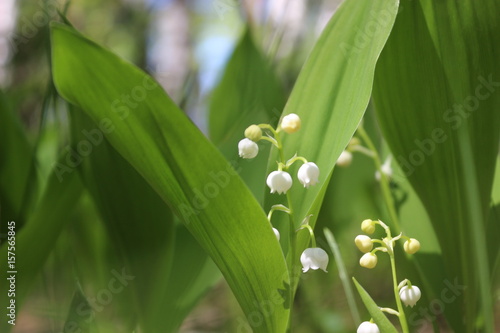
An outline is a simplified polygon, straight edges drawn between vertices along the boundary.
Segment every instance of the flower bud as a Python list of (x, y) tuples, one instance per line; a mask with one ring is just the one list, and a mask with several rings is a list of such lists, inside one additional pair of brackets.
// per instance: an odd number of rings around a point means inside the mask
[(292, 184), (292, 179), (289, 173), (288, 173), (284, 171), (274, 171), (269, 174), (269, 175), (266, 182), (268, 186), (271, 190), (271, 193), (276, 193), (281, 194), (285, 193), (291, 188)]
[(255, 142), (256, 142), (261, 139), (262, 135), (262, 131), (260, 127), (257, 125), (250, 125), (245, 131), (244, 133), (246, 138), (247, 138)]
[(375, 230), (375, 222), (370, 219), (367, 219), (363, 221), (361, 225), (361, 230), (367, 234), (373, 234)]
[(324, 272), (328, 272), (326, 270), (329, 260), (328, 254), (323, 249), (319, 248), (307, 248), (302, 254), (300, 260), (302, 264), (304, 273), (311, 269), (316, 270), (321, 268)]
[[(390, 157), (382, 164), (381, 169), (382, 173), (389, 179), (391, 178), (393, 174), (393, 170), (391, 166), (391, 157)], [(379, 171), (376, 171), (375, 176), (376, 180), (379, 181), (381, 180), (381, 176)]]
[(421, 292), (419, 288), (418, 287), (413, 285), (414, 286), (409, 287), (407, 284), (400, 289), (399, 294), (401, 300), (406, 306), (410, 306), (412, 307), (417, 303), (421, 296)]
[(311, 162), (307, 162), (309, 163), (305, 163), (299, 168), (297, 178), (298, 176), (299, 181), (303, 186), (307, 188), (312, 185), (314, 185), (318, 183), (319, 173), (320, 172), (318, 167), (315, 163)]
[(371, 322), (366, 321), (362, 323), (361, 323), (357, 330), (357, 333), (380, 333), (380, 331), (377, 325), (376, 324)]
[(404, 250), (409, 254), (413, 254), (417, 252), (420, 248), (420, 243), (417, 239), (411, 238), (405, 242), (404, 245)]
[(339, 157), (336, 162), (337, 165), (341, 167), (347, 167), (351, 164), (352, 160), (352, 153), (347, 151), (343, 151)]
[(359, 262), (361, 266), (367, 268), (371, 269), (375, 267), (377, 265), (378, 259), (376, 255), (372, 253), (366, 253), (361, 257)]
[(296, 132), (300, 129), (301, 125), (301, 121), (298, 115), (292, 113), (283, 117), (282, 121), (281, 122), (281, 127), (285, 132), (290, 134)]
[(373, 243), (371, 238), (367, 236), (363, 235), (358, 235), (355, 239), (355, 243), (359, 250), (364, 253), (367, 253), (371, 251), (373, 247)]
[(352, 137), (348, 144), (348, 147), (359, 146), (361, 143), (360, 139), (356, 137)]
[(280, 235), (279, 231), (275, 228), (274, 227), (272, 228), (278, 241), (280, 240)]
[(241, 140), (238, 144), (239, 154), (240, 157), (247, 159), (251, 159), (257, 156), (258, 152), (259, 149), (257, 144), (251, 140), (247, 138)]

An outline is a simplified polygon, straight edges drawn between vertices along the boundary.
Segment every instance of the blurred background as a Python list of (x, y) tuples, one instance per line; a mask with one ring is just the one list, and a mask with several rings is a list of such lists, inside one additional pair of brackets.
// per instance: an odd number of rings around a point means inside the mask
[[(49, 20), (60, 20), (57, 10), (65, 11), (70, 22), (85, 35), (148, 72), (157, 79), (172, 98), (204, 133), (208, 133), (208, 112), (212, 94), (219, 83), (233, 51), (249, 26), (256, 46), (270, 64), (287, 96), (305, 60), (321, 32), (341, 1), (337, 0), (257, 0), (253, 1), (221, 0), (174, 1), (160, 0), (119, 0), (27, 1), (1, 0), (0, 5), (0, 85), (11, 109), (15, 111), (36, 157), (37, 184), (27, 184), (31, 188), (43, 188), (53, 165), (62, 149), (68, 142), (68, 114), (59, 105), (57, 99), (51, 100), (53, 88), (50, 77), (50, 48), (48, 26)], [(68, 222), (41, 274), (32, 277), (34, 283), (25, 302), (13, 332), (61, 332), (74, 296), (75, 284), (90, 295), (109, 280), (109, 268), (114, 259), (115, 251), (109, 244), (110, 232), (103, 224), (99, 211), (88, 194), (84, 194), (75, 212), (67, 217)], [(362, 220), (367, 218), (382, 219), (386, 217), (372, 160), (362, 155), (356, 155), (350, 168), (335, 170), (317, 225), (318, 244), (328, 249), (322, 230), (327, 226), (336, 235), (349, 276), (355, 276), (380, 304), (394, 305), (387, 258), (381, 258), (376, 270), (369, 271), (358, 266), (360, 254), (353, 242)], [(316, 271), (304, 275), (297, 293), (294, 323), (295, 333), (352, 332), (356, 328), (339, 277), (336, 263), (331, 259), (328, 274)], [(222, 277), (212, 274), (213, 281), (194, 308), (182, 322), (179, 332), (246, 332), (240, 328), (244, 317)], [(406, 231), (413, 237), (426, 239), (422, 250), (436, 250), (437, 244), (433, 235), (425, 232), (430, 229), (424, 209), (402, 176), (395, 169), (392, 185)], [(128, 331), (134, 310), (124, 295), (98, 313), (99, 320), (116, 332)], [(371, 109), (365, 117), (365, 126), (386, 158), (388, 154), (380, 135)], [(144, 263), (154, 259), (152, 254), (142, 253)], [(366, 312), (360, 305), (361, 319), (370, 320)], [(432, 331), (430, 324), (424, 324), (420, 331)]]

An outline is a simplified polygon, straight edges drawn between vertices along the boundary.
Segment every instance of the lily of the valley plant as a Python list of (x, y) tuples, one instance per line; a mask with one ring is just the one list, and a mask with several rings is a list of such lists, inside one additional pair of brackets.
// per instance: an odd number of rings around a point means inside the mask
[[(300, 184), (305, 188), (316, 185), (319, 181), (320, 171), (318, 166), (313, 162), (308, 161), (305, 157), (295, 155), (286, 161), (281, 137), (281, 133), (293, 134), (301, 129), (301, 120), (298, 115), (293, 113), (284, 116), (276, 129), (269, 124), (250, 125), (245, 131), (245, 138), (238, 143), (239, 156), (247, 159), (256, 157), (258, 153), (258, 147), (257, 142), (263, 140), (271, 142), (278, 149), (279, 160), (277, 163), (277, 170), (270, 172), (267, 178), (266, 183), (269, 188), (271, 193), (284, 194), (287, 196), (288, 206), (281, 204), (272, 206), (268, 215), (268, 219), (271, 224), (272, 215), (276, 211), (284, 212), (292, 216), (294, 212), (291, 207), (289, 194), (288, 192), (291, 188), (293, 184), (293, 179), (289, 172), (290, 167), (297, 162), (303, 162), (297, 173), (297, 178)], [(300, 227), (296, 230), (294, 224), (290, 229), (290, 253), (294, 254), (295, 248), (295, 240), (297, 232), (303, 229), (308, 229), (313, 247), (304, 249), (300, 258), (304, 273), (310, 270), (316, 270), (320, 269), (327, 273), (327, 267), (329, 260), (328, 254), (323, 249), (316, 247), (316, 242), (313, 229), (308, 223), (310, 217), (303, 217), (303, 222)], [(278, 229), (273, 226), (273, 230), (279, 241), (280, 233)], [(296, 264), (293, 259), (292, 265)]]
[[(409, 254), (415, 254), (420, 248), (420, 242), (416, 239), (405, 236), (402, 233), (394, 237), (391, 234), (391, 230), (383, 221), (367, 219), (361, 223), (361, 230), (367, 234), (374, 234), (376, 226), (380, 226), (384, 229), (386, 237), (379, 239), (371, 238), (366, 235), (358, 235), (355, 239), (355, 243), (358, 249), (365, 254), (359, 260), (360, 266), (370, 269), (376, 267), (378, 261), (377, 252), (385, 253), (389, 254), (395, 298), (397, 306), (397, 310), (390, 308), (379, 308), (384, 312), (397, 316), (399, 319), (401, 327), (404, 333), (408, 333), (409, 330), (402, 304), (413, 307), (417, 303), (421, 296), (421, 290), (416, 286), (412, 285), (411, 281), (407, 279), (402, 280), (399, 284), (397, 281), (396, 264), (395, 260), (394, 247), (397, 241), (401, 239), (405, 240), (403, 247), (405, 252)], [(372, 317), (371, 322), (363, 322), (358, 328), (357, 333), (379, 332), (378, 326)]]

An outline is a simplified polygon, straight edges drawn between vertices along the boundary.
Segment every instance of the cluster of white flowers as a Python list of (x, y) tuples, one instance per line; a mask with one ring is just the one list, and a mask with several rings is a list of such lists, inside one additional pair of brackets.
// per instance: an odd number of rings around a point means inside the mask
[[(397, 240), (402, 239), (406, 240), (403, 246), (406, 253), (413, 254), (417, 252), (420, 248), (420, 243), (417, 239), (404, 236), (401, 234), (393, 238), (389, 228), (386, 224), (379, 220), (366, 219), (361, 224), (361, 230), (370, 235), (374, 233), (377, 225), (381, 226), (387, 235), (381, 239), (373, 239), (365, 235), (360, 235), (356, 236), (354, 242), (358, 249), (364, 253), (359, 262), (361, 266), (370, 269), (376, 267), (378, 260), (376, 253), (377, 251), (388, 253), (392, 258), (394, 255), (394, 245)], [(416, 286), (412, 285), (408, 279), (404, 279), (398, 286), (399, 298), (404, 305), (413, 307), (417, 303), (421, 296), (421, 290)], [(378, 326), (372, 321), (368, 322), (363, 322), (358, 328), (357, 333), (379, 332)], [(388, 312), (394, 314), (399, 314), (394, 309), (384, 308)], [(381, 245), (374, 248), (374, 244)]]
[[(285, 194), (292, 187), (293, 181), (291, 176), (287, 171), (281, 169), (287, 169), (294, 161), (301, 160), (305, 163), (298, 169), (297, 177), (300, 183), (306, 188), (319, 183), (319, 176), (320, 172), (318, 167), (314, 162), (309, 162), (304, 158), (300, 157), (296, 157), (291, 160), (289, 165), (280, 166), (279, 170), (271, 172), (268, 176), (266, 182), (272, 193)], [(239, 156), (246, 159), (250, 159), (255, 158), (258, 154), (259, 148), (256, 142), (262, 139), (262, 128), (258, 125), (250, 125), (245, 131), (245, 138), (238, 143)], [(298, 131), (301, 126), (301, 121), (299, 116), (294, 113), (284, 116), (278, 129), (290, 134)], [(274, 141), (274, 138), (267, 137), (266, 140)], [(263, 128), (269, 128), (269, 125), (265, 124)]]
[[(282, 152), (283, 147), (279, 136), (281, 131), (290, 134), (297, 132), (301, 127), (301, 120), (298, 115), (292, 113), (283, 117), (277, 129), (268, 124), (254, 125), (249, 126), (245, 131), (245, 138), (238, 143), (239, 156), (246, 159), (251, 159), (256, 157), (259, 152), (258, 141), (263, 140), (270, 141)], [(295, 156), (287, 161), (280, 161), (278, 164), (278, 170), (272, 171), (267, 178), (266, 183), (269, 188), (271, 193), (286, 194), (291, 188), (293, 184), (293, 180), (288, 170), (294, 162), (299, 161), (303, 163), (300, 167), (297, 173), (297, 178), (301, 185), (305, 188), (315, 185), (319, 182), (320, 171), (318, 166), (313, 162), (308, 161), (303, 157), (299, 156)], [(313, 247), (304, 250), (300, 258), (304, 271), (321, 269), (326, 272), (327, 265), (329, 260), (328, 255), (323, 249), (315, 247), (315, 241), (313, 232), (311, 227), (307, 223), (300, 228), (309, 228), (313, 242)], [(274, 209), (283, 211), (290, 213), (288, 209), (281, 205), (274, 205), (268, 216), (269, 222)], [(273, 230), (279, 242), (280, 239), (280, 231), (273, 227)], [(263, 129), (267, 132), (263, 137)]]
[[(353, 158), (353, 152), (359, 152), (374, 159), (377, 155), (377, 153), (363, 146), (360, 141), (357, 137), (353, 137), (348, 144), (344, 151), (343, 150), (336, 162), (337, 166), (345, 168), (351, 165)], [(375, 177), (377, 181), (381, 181), (381, 172), (385, 175), (386, 178), (390, 180), (393, 174), (393, 170), (391, 166), (392, 158), (390, 154), (385, 161), (380, 167), (380, 171), (377, 170), (375, 173)]]
[[(403, 246), (404, 250), (409, 254), (415, 254), (420, 248), (420, 243), (417, 239), (404, 236), (401, 234), (395, 237), (391, 237), (388, 227), (381, 221), (366, 219), (361, 224), (361, 230), (367, 234), (373, 234), (375, 230), (376, 225), (380, 225), (386, 230), (387, 236), (381, 240), (377, 239), (373, 239), (365, 235), (358, 235), (355, 239), (355, 243), (359, 250), (365, 254), (360, 259), (360, 264), (361, 266), (369, 269), (374, 268), (377, 264), (378, 259), (375, 253), (378, 251), (392, 253), (393, 247), (396, 241), (400, 239), (406, 239), (406, 240)], [(374, 242), (382, 244), (374, 249), (373, 248)]]

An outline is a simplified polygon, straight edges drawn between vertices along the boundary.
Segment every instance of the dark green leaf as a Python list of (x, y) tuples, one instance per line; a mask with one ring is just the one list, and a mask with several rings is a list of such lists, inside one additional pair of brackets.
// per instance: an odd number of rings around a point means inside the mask
[(28, 195), (34, 195), (36, 192), (36, 183), (34, 180), (34, 166), (33, 149), (29, 143), (19, 120), (10, 107), (7, 98), (1, 90), (0, 93), (0, 217), (3, 223), (1, 225), (1, 232), (5, 234), (5, 221), (17, 220), (19, 228), (23, 224), (27, 214), (27, 210), (24, 205)]
[(252, 124), (270, 123), (276, 125), (285, 103), (285, 97), (283, 89), (267, 61), (252, 39), (250, 30), (247, 29), (231, 57), (225, 69), (224, 74), (219, 84), (215, 89), (211, 97), (209, 109), (209, 126), (211, 139), (219, 148), (228, 161), (237, 161), (239, 168), (239, 173), (257, 198), (259, 202), (263, 201), (266, 168), (269, 154), (269, 145), (263, 142), (259, 142), (259, 154), (256, 158), (249, 160), (244, 160), (238, 157), (237, 143), (244, 138), (244, 130)]
[[(82, 192), (83, 187), (76, 172), (70, 174), (61, 182), (59, 171), (56, 166), (49, 180), (46, 188), (35, 210), (21, 231), (17, 229), (19, 221), (15, 221), (15, 238), (12, 243), (6, 242), (0, 250), (0, 267), (13, 269), (18, 273), (15, 273), (15, 298), (8, 297), (8, 293), (3, 291), (0, 295), (0, 305), (4, 309), (9, 305), (10, 299), (15, 299), (17, 311), (19, 311), (33, 281), (33, 277), (40, 271), (54, 246), (62, 230), (69, 221), (69, 217)], [(0, 326), (1, 332), (7, 332), (14, 327), (2, 319)], [(13, 267), (9, 267), (8, 252), (13, 250), (15, 254), (15, 263)], [(0, 271), (0, 278), (3, 282), (11, 274), (6, 268)]]
[[(104, 220), (117, 257), (121, 263), (135, 279), (131, 283), (135, 292), (135, 297), (138, 301), (138, 314), (145, 330), (154, 330), (157, 325), (156, 321), (159, 316), (164, 321), (168, 321), (159, 305), (167, 291), (167, 286), (164, 282), (169, 273), (172, 260), (174, 227), (172, 215), (168, 207), (144, 179), (116, 151), (107, 141), (102, 131), (80, 110), (71, 107), (72, 148), (76, 155), (80, 155), (82, 159), (81, 169), (85, 185), (99, 208)], [(172, 320), (177, 318), (172, 314)]]
[[(382, 130), (398, 162), (428, 211), (442, 249), (447, 277), (452, 281), (456, 278), (468, 287), (458, 301), (463, 304), (464, 313), (452, 313), (445, 309), (449, 322), (457, 333), (474, 331), (477, 301), (480, 301), (487, 331), (493, 330), (490, 275), (484, 238), (489, 206), (494, 166), (498, 148), (500, 129), (500, 115), (497, 111), (500, 105), (498, 51), (500, 28), (496, 19), (500, 14), (500, 6), (494, 2), (463, 1), (459, 3), (450, 1), (406, 1), (402, 2), (402, 10), (378, 63), (374, 86), (374, 98)], [(464, 317), (466, 325), (461, 324)]]

